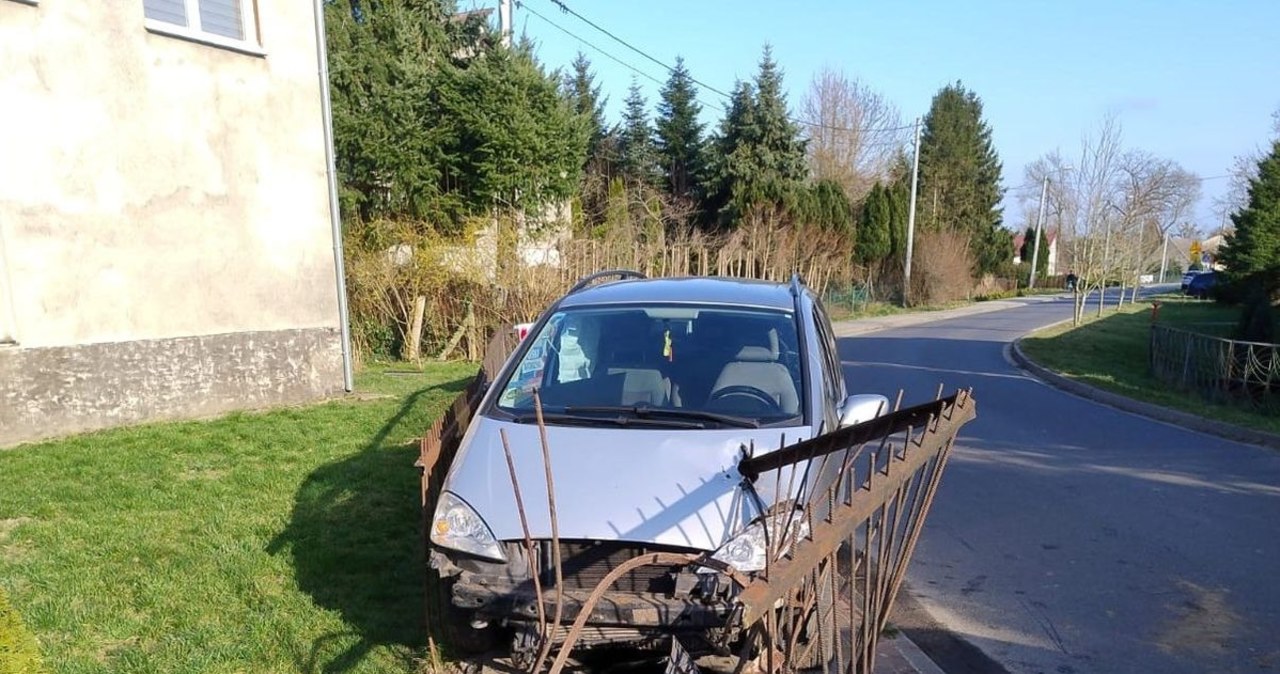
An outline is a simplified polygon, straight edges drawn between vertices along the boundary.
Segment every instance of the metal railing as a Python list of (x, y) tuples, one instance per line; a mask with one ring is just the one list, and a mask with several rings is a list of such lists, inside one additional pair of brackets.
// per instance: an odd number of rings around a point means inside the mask
[(1150, 327), (1149, 352), (1149, 366), (1154, 377), (1180, 391), (1191, 392), (1213, 401), (1234, 403), (1254, 408), (1278, 406), (1280, 400), (1280, 345), (1233, 340), (1189, 331), (1154, 323)]

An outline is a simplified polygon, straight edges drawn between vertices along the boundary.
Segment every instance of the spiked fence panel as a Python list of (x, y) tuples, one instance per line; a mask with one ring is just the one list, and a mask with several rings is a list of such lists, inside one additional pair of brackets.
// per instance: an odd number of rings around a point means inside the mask
[(1274, 408), (1280, 400), (1277, 390), (1280, 386), (1280, 345), (1232, 340), (1178, 329), (1154, 323), (1150, 330), (1149, 352), (1150, 366), (1153, 376), (1179, 390), (1194, 393), (1211, 400), (1231, 402), (1251, 407)]
[[(827, 672), (871, 672), (878, 638), (903, 579), (959, 427), (975, 417), (975, 402), (966, 390), (947, 398), (906, 409), (796, 445), (787, 450), (791, 457), (835, 457), (843, 462), (838, 481), (824, 492), (812, 494), (796, 512), (797, 523), (782, 525), (772, 538), (779, 544), (767, 569), (744, 588), (737, 598), (743, 622), (753, 636), (756, 665), (766, 672), (789, 672), (818, 666)], [(808, 532), (795, 541), (787, 537), (786, 529)], [(760, 457), (776, 463), (782, 458)]]

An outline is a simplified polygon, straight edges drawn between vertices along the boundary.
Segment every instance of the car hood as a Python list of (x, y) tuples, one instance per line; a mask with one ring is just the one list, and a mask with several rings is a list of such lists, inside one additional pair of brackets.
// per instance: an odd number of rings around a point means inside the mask
[[(742, 487), (736, 467), (745, 446), (754, 446), (757, 455), (809, 437), (808, 428), (682, 430), (547, 426), (559, 535), (563, 539), (618, 540), (714, 550), (760, 512), (752, 497)], [(501, 437), (505, 430), (532, 539), (551, 538), (547, 483), (537, 426), (480, 417), (470, 426), (444, 487), (467, 502), (484, 520), (498, 540), (520, 540), (524, 536)], [(795, 490), (803, 480), (803, 466), (762, 475), (755, 488), (765, 505), (773, 503), (775, 484), (794, 484)], [(792, 470), (801, 474), (790, 480)]]

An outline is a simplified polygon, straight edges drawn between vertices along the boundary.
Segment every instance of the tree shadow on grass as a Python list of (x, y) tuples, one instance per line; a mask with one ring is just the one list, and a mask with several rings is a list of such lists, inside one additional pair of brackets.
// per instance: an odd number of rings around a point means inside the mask
[(296, 655), (299, 671), (333, 673), (351, 671), (375, 648), (386, 647), (399, 654), (408, 671), (425, 643), (423, 604), (425, 565), (421, 540), (418, 474), (412, 465), (418, 454), (417, 441), (387, 445), (388, 437), (423, 433), (427, 428), (404, 428), (428, 394), (461, 392), (471, 379), (465, 378), (412, 393), (372, 436), (360, 452), (314, 470), (297, 490), (289, 524), (267, 547), (269, 554), (290, 554), (299, 587), (321, 607), (339, 612), (349, 630), (315, 638), (308, 652)]

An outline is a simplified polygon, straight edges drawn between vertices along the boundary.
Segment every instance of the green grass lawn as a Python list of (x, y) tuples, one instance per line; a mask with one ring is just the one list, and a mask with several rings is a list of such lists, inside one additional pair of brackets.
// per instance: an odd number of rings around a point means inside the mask
[(372, 395), (262, 413), (240, 413), (209, 421), (158, 424), (89, 434), (0, 451), (0, 588), (39, 643), (45, 665), (53, 672), (409, 672), (424, 668), (423, 577), (415, 440), (468, 382), (477, 368), (470, 364), (434, 364), (419, 372), (406, 366), (372, 367), (358, 378), (358, 391)]
[[(1102, 319), (1096, 318), (1096, 308), (1091, 305), (1085, 311), (1087, 322), (1075, 329), (1068, 324), (1040, 331), (1022, 341), (1022, 347), (1027, 356), (1046, 367), (1088, 384), (1133, 398), (1197, 414), (1218, 420), (1280, 434), (1280, 418), (1233, 406), (1211, 403), (1190, 393), (1181, 393), (1156, 380), (1148, 371), (1148, 343), (1152, 308), (1150, 302), (1124, 306), (1119, 312), (1109, 305)], [(1210, 302), (1193, 300), (1177, 296), (1161, 296), (1160, 322), (1193, 331), (1222, 336), (1230, 334), (1239, 310)]]

